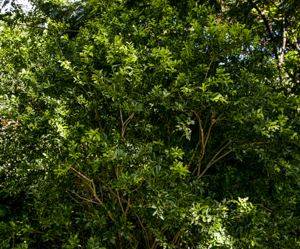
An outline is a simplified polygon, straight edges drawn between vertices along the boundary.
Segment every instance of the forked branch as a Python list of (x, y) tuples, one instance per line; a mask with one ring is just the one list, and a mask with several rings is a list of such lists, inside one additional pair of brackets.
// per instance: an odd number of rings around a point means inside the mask
[[(201, 147), (199, 161), (197, 166), (192, 173), (193, 174), (195, 174), (198, 170), (197, 175), (200, 176), (202, 162), (204, 158), (207, 144), (210, 136), (211, 134), (212, 128), (215, 123), (221, 120), (222, 120), (222, 114), (216, 119), (212, 118), (214, 117), (212, 116), (211, 122), (208, 129), (207, 133), (205, 135), (201, 119), (199, 115), (196, 111), (192, 110), (192, 111), (195, 115), (198, 121), (199, 125), (199, 139), (194, 152), (190, 161), (188, 165), (188, 169), (190, 169), (190, 167), (195, 156), (199, 146), (201, 145)], [(209, 164), (209, 168), (214, 162), (214, 160), (219, 153), (224, 149), (221, 149), (221, 151), (219, 151)], [(208, 168), (207, 168), (203, 171), (205, 172)]]
[(75, 193), (80, 199), (83, 199), (88, 202), (97, 204), (101, 206), (106, 210), (108, 215), (111, 219), (111, 220), (115, 221), (112, 215), (112, 214), (107, 208), (97, 195), (96, 189), (94, 184), (93, 180), (92, 180), (88, 178), (84, 175), (78, 171), (76, 170), (72, 167), (70, 167), (74, 172), (75, 174), (81, 178), (90, 189), (94, 198), (98, 201), (97, 202), (90, 200), (87, 199), (78, 195), (79, 194)]
[(125, 137), (125, 133), (127, 126), (132, 118), (133, 118), (135, 113), (134, 112), (129, 116), (125, 122), (123, 122), (122, 112), (120, 109), (120, 114), (122, 126), (122, 134), (121, 132), (122, 137)]
[(201, 174), (200, 173), (197, 179), (201, 178), (206, 172), (210, 167), (222, 158), (224, 157), (233, 151), (233, 149), (230, 150), (225, 153), (217, 158), (217, 156), (232, 142), (228, 142), (224, 147), (222, 147), (210, 161), (206, 167)]

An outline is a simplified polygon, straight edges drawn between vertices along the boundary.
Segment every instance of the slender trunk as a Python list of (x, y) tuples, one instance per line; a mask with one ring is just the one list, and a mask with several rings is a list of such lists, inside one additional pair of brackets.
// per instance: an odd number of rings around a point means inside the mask
[(285, 50), (286, 48), (286, 32), (285, 23), (285, 19), (283, 16), (283, 40), (282, 49), (279, 62), (279, 67), (281, 68), (283, 63)]

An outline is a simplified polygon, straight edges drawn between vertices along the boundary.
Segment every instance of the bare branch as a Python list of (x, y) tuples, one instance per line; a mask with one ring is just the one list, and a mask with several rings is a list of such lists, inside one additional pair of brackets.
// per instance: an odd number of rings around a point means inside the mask
[[(96, 189), (94, 184), (93, 180), (90, 179), (85, 176), (81, 173), (76, 170), (72, 167), (70, 167), (75, 173), (86, 181), (87, 186), (91, 189), (93, 197), (98, 201), (98, 203), (96, 202), (93, 203), (99, 204), (103, 207), (104, 207), (107, 212), (108, 216), (114, 221), (114, 219), (111, 212), (107, 208), (97, 195)], [(79, 198), (84, 199), (92, 203), (93, 201), (87, 199), (79, 196), (77, 193), (75, 193)]]
[(122, 112), (120, 109), (120, 115), (122, 126), (122, 137), (125, 137), (125, 133), (127, 126), (132, 118), (134, 117), (135, 112), (134, 112), (129, 116), (125, 122), (123, 122)]
[[(192, 161), (197, 151), (197, 150), (201, 143), (202, 144), (202, 148), (201, 153), (202, 151), (202, 157), (203, 158), (205, 150), (205, 146), (204, 133), (202, 125), (202, 122), (200, 117), (197, 112), (196, 113), (193, 109), (192, 111), (196, 116), (198, 120), (199, 128), (199, 139), (194, 152), (190, 161), (188, 165), (188, 169), (189, 169), (192, 163)], [(197, 168), (193, 171), (193, 175), (197, 169)], [(201, 162), (202, 159), (200, 159), (200, 164)]]
[(141, 226), (143, 231), (144, 231), (146, 239), (145, 240), (147, 249), (148, 248), (150, 248), (150, 242), (149, 237), (147, 231), (144, 226), (138, 214), (136, 212), (135, 215), (138, 219), (139, 222)]
[(177, 242), (180, 236), (180, 231), (178, 231), (171, 242), (170, 243), (170, 244), (175, 245)]

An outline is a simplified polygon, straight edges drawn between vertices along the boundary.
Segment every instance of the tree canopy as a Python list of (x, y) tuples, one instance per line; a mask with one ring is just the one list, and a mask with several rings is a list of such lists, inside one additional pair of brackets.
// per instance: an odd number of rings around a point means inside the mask
[(247, 0), (228, 1), (118, 0), (94, 1), (32, 0), (33, 9), (23, 13), (20, 7), (0, 15), (0, 116), (1, 120), (0, 141), (0, 248), (85, 248), (89, 249), (130, 248), (300, 248), (300, 216), (300, 152), (299, 45), (300, 34), (298, 1), (257, 1)]

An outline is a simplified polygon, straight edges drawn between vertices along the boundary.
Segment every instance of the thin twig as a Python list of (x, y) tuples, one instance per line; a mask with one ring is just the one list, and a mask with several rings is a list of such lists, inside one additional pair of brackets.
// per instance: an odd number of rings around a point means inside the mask
[(231, 142), (229, 142), (224, 146), (222, 147), (210, 161), (209, 164), (213, 162), (216, 157), (228, 146)]
[(75, 192), (71, 192), (74, 194), (79, 198), (86, 201), (87, 202), (93, 203), (99, 205), (100, 204), (101, 206), (101, 204), (94, 201), (88, 199), (81, 196)]
[(218, 158), (207, 166), (205, 169), (197, 179), (200, 179), (205, 173), (209, 168), (210, 167), (222, 158), (224, 157), (233, 151), (234, 150), (231, 150), (227, 152)]
[(124, 217), (127, 217), (127, 214), (131, 205), (130, 204), (130, 198), (128, 198), (127, 204), (125, 212)]
[(69, 193), (70, 190), (65, 192), (70, 196), (71, 200), (72, 199), (77, 203), (79, 203), (76, 199), (72, 197)]
[(90, 182), (93, 181), (89, 179), (81, 173), (76, 170), (72, 167), (69, 167), (79, 175), (88, 181)]
[(267, 209), (264, 205), (260, 204), (252, 204), (255, 206), (260, 206), (265, 209), (271, 212), (272, 212), (272, 210), (268, 208)]
[(121, 199), (119, 195), (119, 191), (117, 191), (117, 198), (119, 203), (122, 210), (122, 212), (125, 218), (125, 212), (122, 204)]
[(142, 186), (143, 182), (143, 180), (138, 187), (132, 191), (132, 193), (136, 191)]
[(215, 55), (213, 53), (213, 57), (208, 67), (205, 77), (205, 80), (207, 78), (210, 68), (211, 65), (214, 59)]

